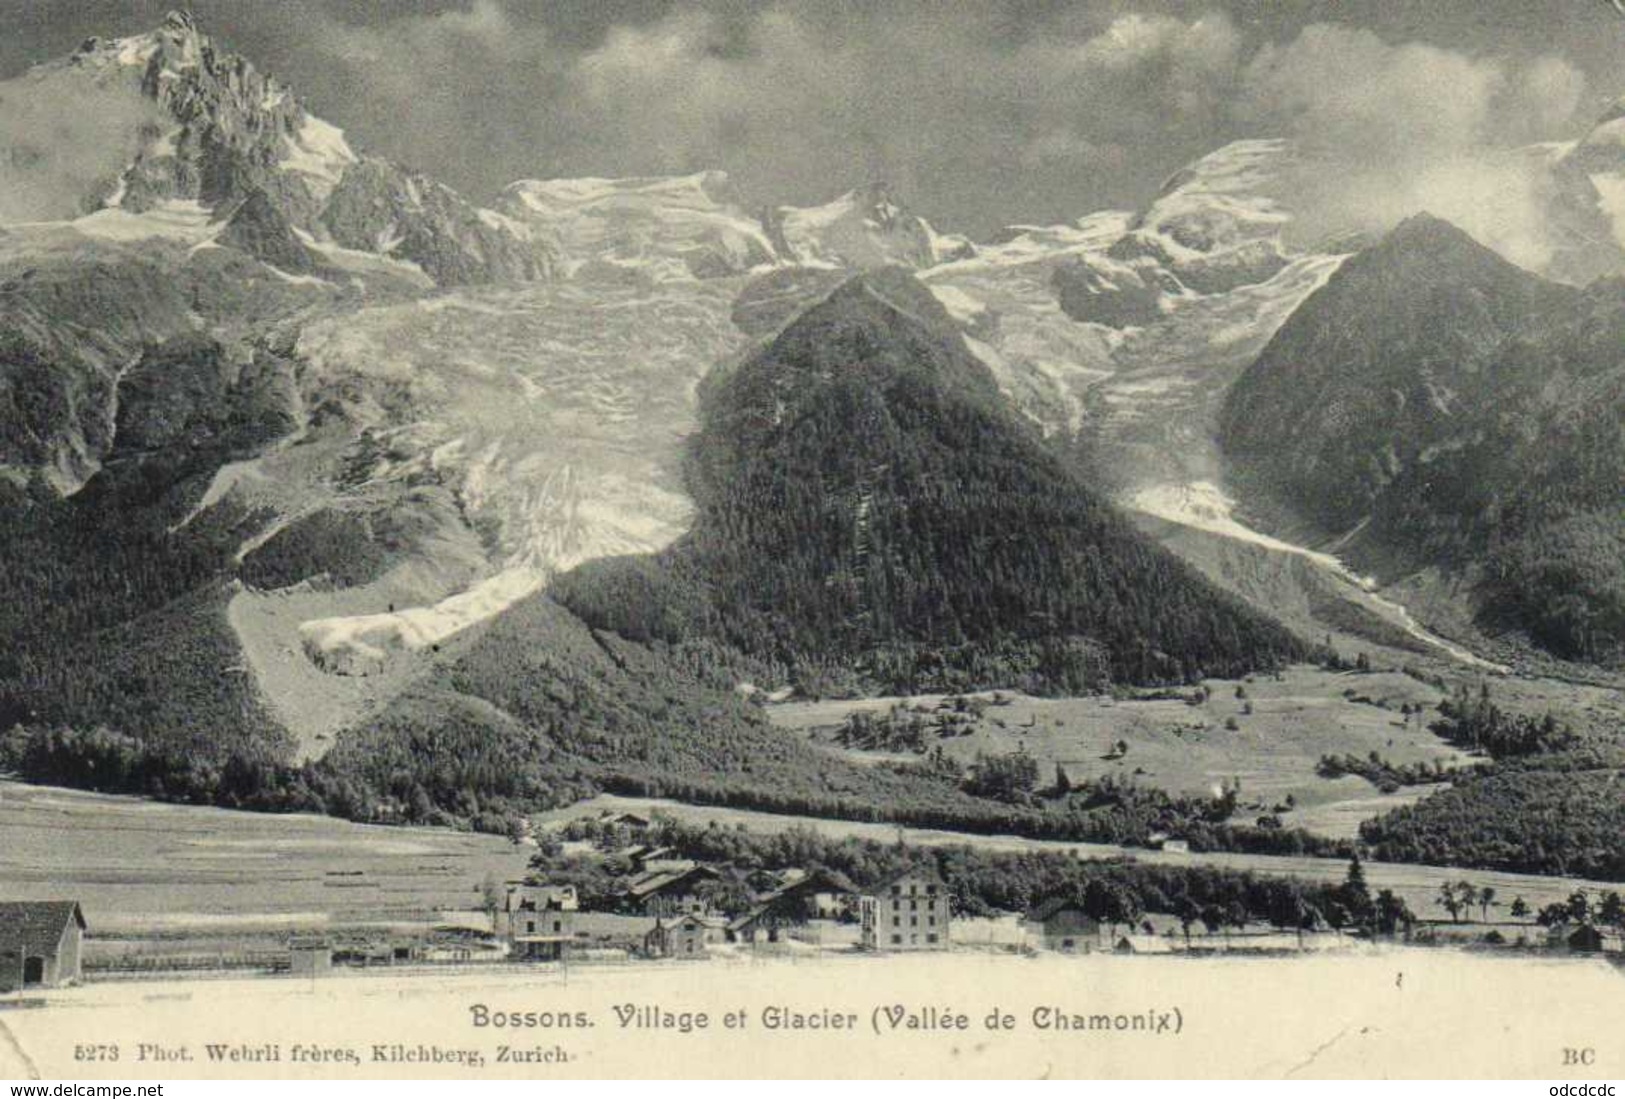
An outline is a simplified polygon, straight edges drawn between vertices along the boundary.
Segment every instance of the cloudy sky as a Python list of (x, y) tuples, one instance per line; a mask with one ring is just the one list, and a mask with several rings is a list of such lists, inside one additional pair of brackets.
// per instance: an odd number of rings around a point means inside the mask
[[(292, 83), (311, 109), (346, 128), (355, 143), (431, 173), (482, 199), (516, 178), (730, 170), (752, 202), (816, 202), (869, 179), (883, 180), (942, 227), (984, 235), (1009, 222), (1052, 222), (1144, 201), (1173, 170), (1232, 137), (1287, 135), (1312, 143), (1373, 189), (1440, 171), (1463, 176), (1485, 153), (1537, 140), (1575, 137), (1625, 90), (1625, 22), (1602, 0), (981, 0), (789, 0), (780, 4), (724, 0), (194, 0), (196, 17), (217, 39)], [(149, 30), (176, 1), (0, 0), (0, 80), (73, 49), (83, 37)]]

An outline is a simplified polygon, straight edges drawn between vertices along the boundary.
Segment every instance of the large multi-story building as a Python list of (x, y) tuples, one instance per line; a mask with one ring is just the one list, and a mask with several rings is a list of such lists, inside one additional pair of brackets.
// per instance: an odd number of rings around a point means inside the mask
[(950, 901), (947, 888), (938, 877), (928, 872), (912, 871), (901, 875), (863, 894), (859, 901), (861, 944), (865, 949), (884, 951), (933, 950), (945, 949), (949, 943)]

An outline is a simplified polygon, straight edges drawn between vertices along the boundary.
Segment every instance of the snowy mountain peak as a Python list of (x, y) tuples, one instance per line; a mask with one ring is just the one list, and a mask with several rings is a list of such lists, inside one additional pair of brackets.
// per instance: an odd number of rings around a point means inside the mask
[(565, 266), (575, 273), (587, 270), (624, 275), (633, 271), (661, 282), (674, 278), (710, 278), (737, 274), (775, 261), (774, 247), (760, 224), (740, 207), (731, 179), (722, 171), (707, 171), (685, 176), (617, 179), (589, 178), (520, 181), (507, 187), (498, 205), (504, 215), (558, 239)]
[(847, 192), (825, 204), (808, 207), (780, 206), (767, 216), (768, 230), (782, 258), (807, 266), (864, 269), (895, 265), (924, 269), (953, 258), (963, 258), (974, 250), (963, 237), (943, 237), (893, 195), (891, 188), (881, 181)]
[(208, 40), (200, 31), (192, 15), (188, 12), (172, 10), (168, 12), (156, 34), (156, 39), (169, 55), (167, 59), (177, 68), (191, 67), (197, 64)]
[[(319, 249), (347, 284), (355, 273), (354, 253), (379, 256), (389, 278), (429, 279), (444, 285), (537, 279), (550, 275), (555, 259), (545, 239), (491, 211), (480, 210), (443, 185), (404, 172), (386, 160), (358, 155), (339, 128), (307, 112), (291, 88), (209, 38), (187, 12), (175, 11), (148, 34), (112, 40), (88, 39), (68, 61), (44, 64), (0, 88), (0, 98), (25, 112), (65, 118), (56, 128), (74, 154), (54, 161), (53, 150), (27, 149), (29, 162), (41, 165), (7, 178), (0, 220), (59, 223), (93, 237), (112, 225), (126, 238), (175, 237), (172, 214), (177, 208), (200, 211), (208, 222), (227, 223), (251, 200), (256, 231), (235, 234), (234, 246), (280, 267), (276, 260), (253, 250), (263, 244), (283, 260), (306, 257), (289, 240)], [(185, 236), (199, 236), (189, 219)]]

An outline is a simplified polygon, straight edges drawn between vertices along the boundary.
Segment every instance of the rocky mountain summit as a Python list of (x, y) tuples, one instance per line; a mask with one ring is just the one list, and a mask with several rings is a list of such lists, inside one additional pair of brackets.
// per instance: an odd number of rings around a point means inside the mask
[[(46, 220), (72, 221), (75, 217), (114, 209), (138, 219), (189, 203), (209, 212), (211, 222), (223, 223), (250, 200), (259, 205), (252, 216), (263, 223), (272, 209), (316, 256), (302, 259), (285, 232), (236, 234), (234, 246), (268, 244), (271, 250), (261, 259), (293, 262), (299, 271), (317, 268), (323, 251), (352, 250), (417, 267), (440, 286), (546, 278), (554, 262), (551, 245), (527, 228), (471, 204), (448, 188), (352, 149), (341, 130), (305, 110), (288, 86), (220, 47), (186, 13), (172, 12), (153, 33), (108, 41), (90, 39), (69, 59), (40, 67), (10, 83), (7, 98), (53, 97), (59, 110), (112, 110), (130, 119), (129, 132), (110, 145), (110, 156), (55, 189)], [(134, 150), (125, 160), (117, 149)]]

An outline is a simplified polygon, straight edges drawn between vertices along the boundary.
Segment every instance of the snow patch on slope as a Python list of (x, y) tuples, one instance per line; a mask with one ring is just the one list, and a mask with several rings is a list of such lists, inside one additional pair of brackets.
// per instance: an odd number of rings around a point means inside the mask
[(383, 671), (392, 651), (416, 652), (432, 647), (475, 624), (495, 616), (543, 587), (548, 574), (531, 568), (521, 567), (506, 570), (429, 607), (414, 607), (393, 613), (309, 620), (298, 628), (306, 655), (321, 668), (334, 673), (364, 675)]
[(1270, 551), (1303, 557), (1342, 581), (1355, 587), (1406, 633), (1462, 663), (1500, 673), (1510, 671), (1504, 666), (1490, 662), (1423, 628), (1403, 605), (1376, 594), (1378, 586), (1374, 579), (1357, 574), (1336, 556), (1299, 546), (1252, 529), (1234, 518), (1235, 501), (1217, 485), (1206, 480), (1179, 484), (1161, 484), (1144, 487), (1130, 494), (1123, 502), (1129, 508), (1168, 522), (1222, 536)]
[(309, 177), (313, 182), (310, 188), (318, 201), (325, 200), (340, 181), (346, 168), (359, 159), (349, 146), (340, 128), (307, 113), (297, 133), (284, 137), (284, 157), (280, 167)]

